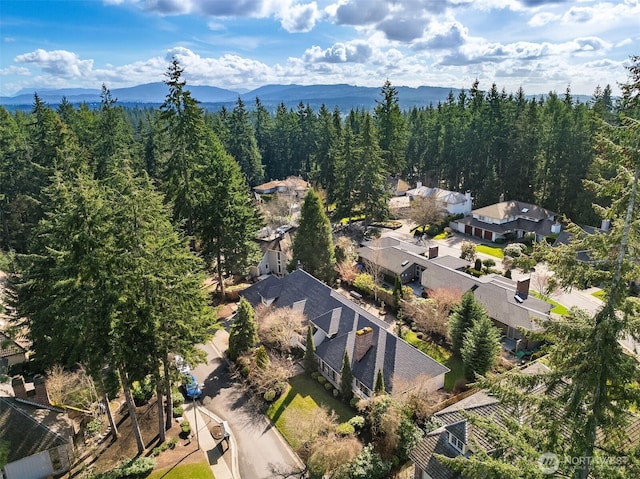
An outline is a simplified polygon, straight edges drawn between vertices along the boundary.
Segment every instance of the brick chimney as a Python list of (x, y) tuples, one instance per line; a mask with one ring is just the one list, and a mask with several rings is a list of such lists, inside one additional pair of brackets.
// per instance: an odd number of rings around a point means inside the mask
[(365, 327), (356, 331), (355, 341), (354, 356), (355, 361), (360, 361), (371, 347), (373, 344), (373, 331), (371, 327)]
[(524, 279), (517, 281), (516, 288), (516, 294), (521, 298), (524, 300), (528, 298), (529, 291), (530, 285), (530, 278), (526, 278), (528, 279)]
[(16, 376), (12, 378), (12, 386), (14, 393), (14, 397), (21, 399), (27, 399), (27, 392), (25, 387), (24, 378), (21, 376)]
[(38, 374), (34, 378), (34, 383), (35, 395), (32, 399), (33, 402), (46, 406), (51, 406), (47, 390), (46, 384), (46, 380), (44, 376)]
[(429, 247), (428, 254), (428, 259), (430, 259), (437, 258), (439, 253), (439, 247), (437, 246), (432, 246), (434, 247)]

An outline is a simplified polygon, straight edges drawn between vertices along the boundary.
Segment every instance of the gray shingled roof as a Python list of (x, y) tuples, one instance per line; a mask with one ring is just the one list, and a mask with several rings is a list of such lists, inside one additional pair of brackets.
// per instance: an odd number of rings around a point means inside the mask
[[(355, 378), (373, 390), (378, 369), (382, 369), (387, 390), (401, 392), (393, 389), (395, 381), (396, 387), (415, 386), (417, 380), (435, 377), (447, 373), (449, 369), (388, 331), (385, 323), (346, 297), (338, 293), (303, 270), (297, 270), (282, 278), (269, 277), (247, 288), (242, 294), (255, 307), (265, 298), (274, 300), (272, 304), (278, 307), (287, 307), (298, 301), (305, 299), (304, 306), (304, 314), (317, 327), (327, 333), (336, 333), (317, 346), (315, 354), (337, 371), (340, 371), (345, 350), (353, 361), (352, 370)], [(369, 326), (373, 331), (373, 345), (360, 361), (354, 361), (355, 331)], [(272, 298), (268, 292), (280, 291), (278, 298)]]
[(476, 209), (472, 211), (473, 216), (483, 216), (500, 220), (513, 217), (530, 218), (534, 220), (541, 220), (557, 216), (557, 214), (551, 211), (536, 205), (514, 200), (510, 200), (497, 203)]
[(544, 319), (548, 319), (551, 308), (550, 304), (531, 295), (522, 303), (515, 300), (516, 282), (510, 279), (498, 275), (492, 274), (476, 278), (462, 271), (455, 270), (446, 266), (444, 261), (437, 262), (432, 260), (427, 268), (422, 272), (421, 285), (428, 289), (455, 288), (464, 291), (473, 290), (475, 298), (485, 307), (490, 318), (515, 328), (524, 328), (530, 330), (540, 329), (538, 325), (531, 320), (532, 316)]
[(0, 397), (0, 438), (9, 442), (9, 449), (8, 462), (12, 462), (63, 444), (68, 443), (66, 439), (47, 428), (29, 414), (30, 410), (44, 411), (45, 416), (50, 416), (54, 418), (59, 416), (61, 421), (65, 421), (64, 414), (17, 403), (14, 399), (6, 397)]

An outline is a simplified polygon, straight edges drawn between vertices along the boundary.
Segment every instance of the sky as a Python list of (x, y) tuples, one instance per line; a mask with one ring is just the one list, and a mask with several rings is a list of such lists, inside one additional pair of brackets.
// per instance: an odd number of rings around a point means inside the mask
[(552, 91), (591, 95), (597, 86), (610, 85), (615, 95), (619, 93), (618, 85), (628, 79), (625, 67), (631, 55), (640, 55), (640, 0), (291, 0), (0, 0), (0, 96), (11, 96), (22, 90), (53, 88), (100, 88), (103, 83), (110, 89), (162, 81), (170, 61), (175, 57), (182, 63), (187, 84), (216, 86), (242, 92), (268, 84), (345, 84), (381, 87), (387, 79), (395, 86), (435, 86), (468, 89), (477, 78), (483, 90), (494, 84), (510, 93), (522, 87), (526, 94), (544, 94)]

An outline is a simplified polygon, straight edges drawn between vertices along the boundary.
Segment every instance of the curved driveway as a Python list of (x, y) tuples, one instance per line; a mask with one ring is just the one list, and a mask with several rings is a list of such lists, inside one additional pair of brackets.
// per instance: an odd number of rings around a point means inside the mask
[[(268, 419), (262, 414), (260, 402), (252, 399), (243, 386), (237, 383), (231, 378), (227, 362), (222, 357), (222, 351), (226, 349), (227, 332), (221, 329), (214, 337), (213, 341), (200, 347), (207, 353), (207, 362), (196, 367), (193, 372), (199, 382), (204, 383), (202, 404), (222, 419), (228, 422), (238, 448), (238, 462), (240, 477), (246, 479), (270, 479), (278, 476), (275, 471), (291, 470), (302, 467), (301, 462)], [(229, 462), (231, 455), (225, 454), (224, 458)], [(228, 465), (233, 471), (232, 464)]]

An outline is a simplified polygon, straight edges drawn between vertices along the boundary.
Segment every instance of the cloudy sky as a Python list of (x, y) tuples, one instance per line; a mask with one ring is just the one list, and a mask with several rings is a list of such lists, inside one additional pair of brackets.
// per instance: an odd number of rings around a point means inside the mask
[(0, 95), (12, 95), (25, 88), (98, 87), (103, 83), (112, 88), (161, 81), (170, 59), (176, 56), (184, 66), (187, 82), (245, 91), (269, 83), (325, 84), (342, 83), (376, 87), (388, 79), (395, 85), (468, 88), (477, 77), (481, 88), (489, 88), (492, 83), (511, 92), (522, 86), (527, 94), (564, 92), (569, 85), (573, 93), (592, 94), (596, 86), (611, 85), (615, 94), (627, 77), (624, 67), (630, 56), (640, 54), (640, 0), (314, 0), (0, 0)]

